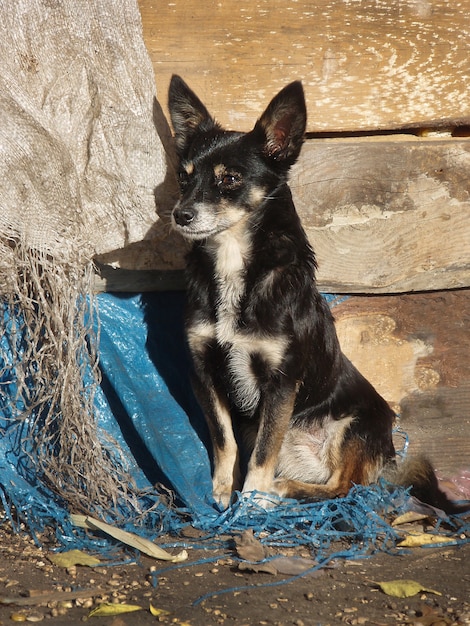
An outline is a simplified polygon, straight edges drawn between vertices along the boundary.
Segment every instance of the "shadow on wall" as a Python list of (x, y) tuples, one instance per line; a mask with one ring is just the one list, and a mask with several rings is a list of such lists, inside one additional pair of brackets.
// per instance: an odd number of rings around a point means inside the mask
[(153, 106), (153, 122), (162, 144), (165, 161), (165, 176), (163, 181), (153, 189), (155, 204), (155, 222), (148, 230), (142, 240), (127, 245), (122, 248), (99, 255), (95, 258), (100, 264), (132, 270), (181, 270), (184, 266), (184, 258), (189, 246), (179, 234), (173, 231), (171, 224), (171, 212), (179, 196), (179, 192), (176, 174), (176, 158), (172, 133), (168, 122), (158, 101), (154, 97)]

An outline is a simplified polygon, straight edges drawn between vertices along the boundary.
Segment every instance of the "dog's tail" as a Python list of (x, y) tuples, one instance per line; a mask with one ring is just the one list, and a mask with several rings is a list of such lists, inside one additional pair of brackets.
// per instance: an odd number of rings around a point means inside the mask
[(470, 511), (470, 503), (459, 504), (450, 500), (446, 494), (441, 490), (433, 467), (429, 459), (423, 456), (417, 456), (404, 459), (400, 464), (386, 469), (383, 474), (384, 478), (390, 482), (399, 486), (410, 487), (410, 493), (421, 501), (443, 511), (448, 514), (456, 514)]

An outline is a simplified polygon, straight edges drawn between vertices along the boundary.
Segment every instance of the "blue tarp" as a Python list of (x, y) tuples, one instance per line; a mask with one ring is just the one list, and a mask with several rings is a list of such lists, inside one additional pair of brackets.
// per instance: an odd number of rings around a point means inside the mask
[[(178, 497), (177, 504), (187, 508), (191, 515), (211, 518), (216, 515), (211, 494), (211, 470), (207, 447), (207, 431), (204, 419), (193, 396), (189, 380), (189, 364), (183, 334), (184, 293), (179, 292), (164, 292), (140, 295), (118, 295), (102, 294), (97, 297), (99, 325), (99, 352), (102, 383), (95, 396), (95, 412), (99, 428), (116, 441), (138, 491), (148, 489), (158, 483), (174, 491)], [(61, 518), (60, 507), (64, 505), (42, 485), (29, 458), (23, 452), (28, 423), (15, 418), (15, 411), (21, 413), (21, 400), (16, 399), (15, 370), (4, 362), (0, 366), (3, 376), (0, 382), (0, 486), (0, 493), (8, 510), (7, 500), (11, 500), (19, 512), (25, 511), (33, 525), (33, 513), (36, 509), (39, 516), (57, 513)], [(9, 335), (4, 334), (1, 354), (9, 355)], [(3, 323), (11, 326), (11, 336), (15, 334), (16, 324), (10, 319), (4, 319)]]
[(211, 492), (211, 472), (208, 454), (208, 435), (205, 421), (192, 392), (189, 377), (189, 362), (183, 335), (183, 318), (184, 294), (177, 292), (161, 292), (134, 296), (101, 294), (97, 305), (100, 322), (100, 362), (103, 378), (102, 390), (97, 397), (98, 420), (112, 436), (119, 440), (124, 438), (134, 461), (134, 477), (139, 486), (162, 484), (176, 491), (183, 504), (199, 515), (214, 514)]
[[(368, 488), (357, 486), (346, 498), (314, 503), (284, 502), (270, 510), (264, 510), (251, 499), (235, 499), (233, 506), (226, 511), (217, 510), (211, 494), (210, 446), (206, 424), (192, 392), (189, 377), (190, 365), (184, 338), (184, 294), (180, 292), (158, 292), (135, 295), (100, 294), (97, 298), (99, 325), (99, 357), (103, 383), (95, 396), (95, 411), (99, 426), (117, 442), (139, 493), (147, 491), (141, 507), (157, 505), (155, 511), (140, 527), (128, 509), (123, 511), (130, 524), (124, 527), (154, 537), (163, 532), (177, 532), (188, 522), (206, 531), (210, 537), (237, 532), (247, 528), (264, 532), (263, 541), (271, 545), (284, 546), (307, 544), (325, 556), (334, 540), (348, 538), (354, 543), (347, 555), (352, 557), (393, 546), (397, 533), (383, 520), (383, 514), (405, 509), (408, 499), (406, 491), (381, 485)], [(13, 373), (0, 364), (11, 385), (1, 384), (0, 425), (0, 497), (9, 516), (13, 507), (33, 534), (47, 525), (54, 526), (63, 545), (74, 546), (81, 536), (71, 527), (66, 506), (42, 484), (30, 463), (19, 452), (24, 426), (10, 419), (6, 389), (14, 394)], [(153, 487), (159, 483), (176, 494), (176, 507), (167, 507)], [(332, 296), (329, 304), (334, 305), (338, 300)]]

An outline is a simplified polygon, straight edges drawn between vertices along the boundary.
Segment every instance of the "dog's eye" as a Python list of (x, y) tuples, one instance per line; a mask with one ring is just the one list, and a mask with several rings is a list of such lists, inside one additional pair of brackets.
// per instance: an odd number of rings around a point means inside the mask
[(240, 174), (236, 173), (225, 173), (217, 180), (217, 184), (221, 190), (231, 190), (235, 189), (240, 186), (242, 182), (242, 178)]
[(178, 179), (179, 185), (182, 190), (186, 188), (188, 186), (190, 178), (189, 174), (184, 170), (180, 170), (178, 174)]

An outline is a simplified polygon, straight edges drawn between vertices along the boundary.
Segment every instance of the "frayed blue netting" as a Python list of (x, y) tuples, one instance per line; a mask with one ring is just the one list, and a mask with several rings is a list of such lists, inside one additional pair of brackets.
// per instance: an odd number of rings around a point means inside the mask
[[(356, 486), (345, 498), (305, 504), (294, 501), (282, 501), (267, 509), (258, 505), (255, 498), (236, 497), (227, 511), (219, 511), (212, 498), (210, 447), (206, 424), (192, 393), (189, 378), (189, 364), (183, 333), (183, 293), (167, 292), (137, 295), (101, 294), (98, 299), (98, 314), (100, 322), (100, 364), (103, 380), (95, 399), (96, 416), (101, 429), (113, 438), (126, 462), (135, 490), (135, 508), (127, 501), (103, 511), (101, 516), (104, 520), (151, 539), (166, 535), (175, 536), (175, 545), (185, 546), (181, 531), (190, 525), (200, 530), (201, 539), (187, 541), (190, 546), (219, 547), (228, 545), (228, 537), (251, 528), (264, 544), (281, 549), (305, 544), (318, 558), (325, 559), (336, 553), (348, 559), (394, 549), (398, 533), (387, 522), (390, 517), (406, 510), (409, 504), (407, 491), (381, 484), (370, 487)], [(40, 535), (47, 527), (63, 549), (78, 548), (102, 552), (111, 550), (114, 542), (74, 527), (68, 517), (71, 512), (63, 501), (43, 485), (30, 466), (24, 463), (21, 430), (6, 409), (0, 406), (0, 495), (5, 513), (16, 531), (25, 526), (30, 534), (40, 542)], [(330, 306), (338, 302), (337, 297), (331, 297)]]

